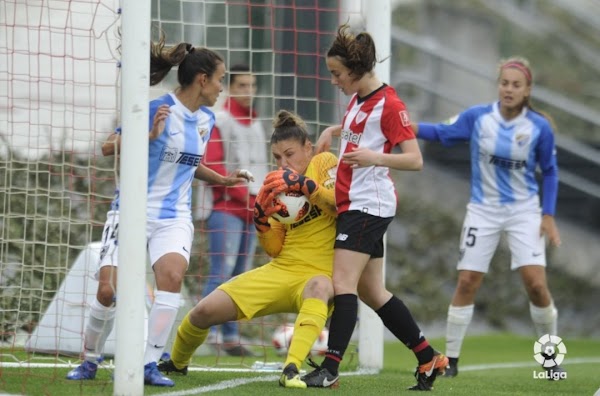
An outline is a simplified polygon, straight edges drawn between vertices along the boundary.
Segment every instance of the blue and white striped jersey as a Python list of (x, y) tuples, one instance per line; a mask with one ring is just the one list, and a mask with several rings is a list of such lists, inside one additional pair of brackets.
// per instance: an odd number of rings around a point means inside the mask
[[(203, 106), (193, 113), (183, 105), (172, 92), (150, 101), (149, 124), (148, 132), (152, 129), (154, 117), (159, 106), (166, 104), (170, 106), (170, 114), (165, 123), (165, 128), (158, 138), (149, 142), (148, 188), (147, 207), (147, 219), (191, 218), (192, 184), (195, 172), (205, 153), (205, 149), (215, 122), (215, 117), (212, 111)], [(112, 207), (118, 211), (118, 194)]]
[(438, 141), (447, 146), (463, 141), (469, 141), (471, 162), (471, 203), (500, 205), (526, 201), (538, 193), (538, 185), (535, 176), (536, 166), (540, 166), (544, 179), (543, 184), (544, 192), (543, 213), (553, 215), (555, 210), (558, 176), (554, 138), (550, 124), (547, 119), (540, 114), (525, 107), (519, 116), (509, 121), (504, 120), (499, 110), (499, 103), (471, 107), (458, 115), (450, 124), (435, 124), (419, 123), (418, 138)]

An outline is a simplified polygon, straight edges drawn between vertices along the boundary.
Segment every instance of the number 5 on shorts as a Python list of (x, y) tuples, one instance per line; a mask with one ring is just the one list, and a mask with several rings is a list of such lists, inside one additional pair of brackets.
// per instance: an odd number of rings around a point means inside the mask
[(475, 233), (477, 232), (478, 228), (474, 227), (470, 227), (466, 228), (466, 226), (464, 230), (463, 228), (463, 235), (465, 243), (466, 246), (471, 247), (475, 246), (476, 242), (476, 237)]

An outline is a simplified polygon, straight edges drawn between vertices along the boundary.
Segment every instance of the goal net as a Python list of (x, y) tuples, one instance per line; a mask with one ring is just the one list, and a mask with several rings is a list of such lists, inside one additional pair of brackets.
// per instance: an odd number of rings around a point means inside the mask
[[(102, 156), (100, 148), (103, 141), (119, 124), (119, 100), (120, 16), (118, 0), (4, 0), (0, 7), (0, 367), (34, 367), (39, 363), (51, 363), (55, 368), (77, 363), (81, 352), (88, 305), (95, 296), (97, 284), (94, 279), (101, 231), (117, 184), (117, 158)], [(168, 44), (187, 42), (216, 50), (224, 57), (227, 69), (236, 64), (248, 64), (257, 81), (258, 92), (254, 99), (254, 107), (267, 132), (263, 142), (267, 145), (273, 115), (280, 109), (293, 110), (306, 121), (314, 140), (325, 127), (340, 121), (346, 101), (331, 84), (324, 57), (340, 22), (350, 21), (365, 30), (362, 1), (206, 0), (159, 0), (152, 3), (152, 37), (155, 41), (163, 32)], [(239, 343), (253, 352), (254, 356), (231, 357), (219, 343), (200, 348), (201, 367), (222, 368), (252, 368), (284, 359), (276, 355), (271, 339), (276, 327), (294, 321), (294, 315), (281, 315), (239, 323)], [(210, 251), (206, 217), (211, 214), (212, 199), (209, 188), (198, 186), (195, 192), (195, 231), (194, 248), (185, 281), (180, 318), (200, 299), (208, 278), (216, 276), (226, 281), (228, 273), (210, 274)], [(151, 99), (176, 87), (176, 73), (172, 72), (164, 82), (150, 90)], [(269, 259), (259, 248), (250, 261), (261, 266)], [(344, 360), (357, 364), (356, 340)], [(146, 300), (150, 305), (154, 294), (150, 269)], [(105, 349), (108, 358), (114, 351), (114, 330)], [(67, 368), (48, 372), (48, 376), (63, 379)], [(266, 157), (263, 163), (272, 168), (275, 163)]]

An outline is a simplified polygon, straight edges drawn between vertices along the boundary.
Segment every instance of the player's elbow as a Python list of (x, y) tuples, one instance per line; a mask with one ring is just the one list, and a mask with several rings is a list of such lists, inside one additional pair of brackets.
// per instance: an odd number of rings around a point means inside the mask
[(410, 170), (415, 171), (419, 171), (423, 169), (423, 160), (422, 156), (418, 155), (411, 161), (411, 165)]
[(272, 258), (276, 258), (280, 253), (281, 251), (281, 247), (277, 248), (266, 248), (263, 246), (264, 249), (266, 254), (270, 257)]
[(109, 156), (114, 154), (114, 144), (110, 144), (107, 143), (103, 144), (101, 149), (103, 156)]

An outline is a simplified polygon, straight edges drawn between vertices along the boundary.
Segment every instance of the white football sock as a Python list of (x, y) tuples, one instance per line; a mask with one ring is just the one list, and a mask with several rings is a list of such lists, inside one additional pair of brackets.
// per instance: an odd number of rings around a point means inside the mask
[(160, 359), (175, 321), (179, 307), (180, 299), (180, 293), (174, 293), (158, 290), (155, 294), (155, 298), (154, 303), (150, 311), (148, 322), (148, 337), (144, 359), (144, 365), (152, 362), (156, 362)]
[(84, 337), (84, 359), (91, 362), (96, 363), (101, 356), (107, 339), (114, 326), (116, 311), (114, 304), (110, 307), (104, 307), (95, 297), (90, 307), (90, 314)]
[(474, 304), (464, 306), (456, 306), (450, 305), (448, 310), (446, 336), (446, 354), (448, 357), (457, 358), (459, 357), (463, 341), (468, 327), (472, 319), (474, 311)]
[(530, 302), (530, 311), (531, 317), (535, 327), (538, 337), (544, 335), (544, 334), (557, 335), (557, 319), (558, 313), (552, 301), (549, 306), (545, 307), (538, 307), (534, 305)]

